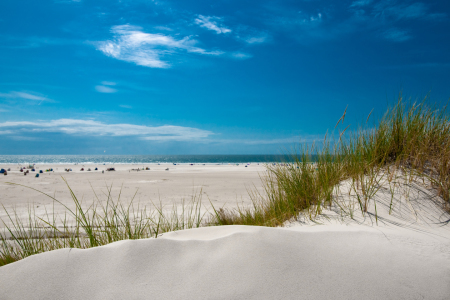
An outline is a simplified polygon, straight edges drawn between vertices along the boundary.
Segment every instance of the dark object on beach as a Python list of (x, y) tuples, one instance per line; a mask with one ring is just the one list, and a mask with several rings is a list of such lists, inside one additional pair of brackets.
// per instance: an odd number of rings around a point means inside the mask
[(83, 169), (82, 167), (80, 171), (84, 171), (84, 167)]
[(39, 173), (35, 175), (35, 177), (39, 177)]
[(164, 169), (167, 171), (169, 171), (169, 168)]
[(35, 169), (33, 167), (32, 172), (35, 172)]
[(44, 172), (41, 170), (38, 172), (42, 174)]
[(0, 172), (0, 174), (6, 172), (5, 169), (1, 169)]
[(150, 170), (150, 168), (148, 167), (146, 167), (146, 170)]
[(91, 169), (89, 167), (87, 171), (91, 171)]
[(99, 168), (95, 168), (95, 171), (99, 170), (97, 169)]
[(247, 167), (247, 165), (244, 166)]
[(190, 165), (195, 165), (191, 163)]
[(115, 171), (115, 168), (107, 168), (107, 171)]
[(7, 171), (11, 171), (11, 169), (9, 167)]
[(104, 170), (102, 170), (102, 175), (104, 172)]
[(23, 169), (21, 167), (20, 172), (23, 172)]
[(6, 172), (5, 170), (4, 175), (7, 175), (7, 171)]

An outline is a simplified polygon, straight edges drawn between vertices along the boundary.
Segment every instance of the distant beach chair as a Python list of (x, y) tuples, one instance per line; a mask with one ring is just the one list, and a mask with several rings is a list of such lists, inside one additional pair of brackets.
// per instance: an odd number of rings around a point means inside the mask
[(6, 172), (5, 170), (4, 175), (7, 175), (7, 171)]
[(82, 167), (80, 171), (84, 171), (84, 167), (83, 169)]
[(38, 172), (35, 176), (35, 177), (39, 177), (39, 173)]
[(97, 169), (99, 168), (95, 168), (95, 171), (99, 170)]
[(33, 167), (32, 172), (35, 172), (35, 169)]
[(169, 171), (169, 168), (164, 169), (167, 171)]
[(5, 172), (5, 169), (1, 169), (0, 172), (0, 174)]
[(91, 169), (89, 167), (87, 171), (91, 171)]
[(44, 172), (41, 170), (38, 172), (42, 174)]

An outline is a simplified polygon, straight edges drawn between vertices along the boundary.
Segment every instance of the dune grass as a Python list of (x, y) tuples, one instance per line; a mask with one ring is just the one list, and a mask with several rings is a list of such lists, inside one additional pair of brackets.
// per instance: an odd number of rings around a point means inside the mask
[[(333, 195), (339, 183), (345, 180), (351, 180), (353, 189), (357, 197), (359, 208), (363, 214), (367, 211), (369, 204), (380, 187), (380, 180), (384, 177), (391, 177), (400, 170), (404, 170), (403, 174), (431, 182), (437, 193), (444, 201), (444, 208), (449, 210), (450, 204), (450, 121), (447, 107), (431, 106), (426, 98), (419, 103), (405, 103), (400, 95), (397, 104), (388, 109), (379, 122), (373, 126), (369, 125), (369, 114), (364, 125), (352, 132), (344, 124), (346, 111), (334, 127), (340, 132), (333, 140), (325, 138), (321, 146), (303, 146), (291, 155), (293, 163), (268, 165), (268, 174), (261, 177), (265, 189), (263, 193), (256, 192), (256, 189), (249, 191), (253, 202), (253, 207), (240, 207), (231, 210), (215, 209), (215, 219), (212, 223), (219, 225), (233, 224), (267, 226), (282, 226), (284, 222), (303, 214), (313, 220), (325, 207), (333, 205)], [(339, 131), (341, 126), (345, 130)]]
[[(156, 238), (163, 233), (173, 231), (194, 228), (202, 226), (204, 215), (201, 211), (202, 191), (194, 191), (190, 201), (181, 200), (181, 205), (174, 204), (169, 210), (161, 204), (154, 204), (149, 208), (134, 204), (134, 198), (126, 205), (119, 194), (116, 201), (112, 195), (112, 186), (107, 186), (106, 199), (100, 199), (93, 188), (95, 200), (87, 209), (83, 208), (82, 204), (66, 181), (67, 186), (72, 198), (75, 208), (71, 208), (50, 195), (41, 192), (35, 189), (30, 188), (49, 197), (65, 208), (66, 213), (60, 217), (54, 213), (54, 209), (43, 216), (38, 216), (30, 205), (27, 220), (21, 219), (15, 211), (9, 212), (3, 207), (7, 214), (8, 220), (2, 220), (5, 225), (5, 231), (0, 234), (0, 266), (22, 259), (31, 255), (53, 250), (65, 248), (77, 248), (84, 249), (104, 245), (121, 240), (149, 238)], [(4, 221), (9, 221), (9, 225)]]
[[(430, 105), (426, 99), (418, 103), (405, 103), (400, 96), (397, 104), (389, 109), (375, 125), (369, 126), (370, 113), (364, 125), (352, 131), (344, 124), (346, 111), (335, 126), (338, 134), (324, 140), (322, 145), (302, 146), (291, 155), (291, 162), (272, 165), (267, 165), (267, 174), (261, 176), (264, 192), (258, 192), (256, 188), (247, 190), (254, 204), (250, 207), (239, 206), (235, 209), (229, 210), (212, 206), (212, 213), (201, 213), (202, 192), (194, 192), (190, 201), (182, 201), (181, 207), (174, 204), (169, 210), (160, 204), (148, 208), (134, 205), (134, 198), (126, 205), (119, 195), (115, 201), (112, 195), (112, 186), (107, 187), (106, 201), (101, 201), (94, 190), (95, 202), (85, 210), (76, 195), (67, 184), (75, 208), (68, 207), (50, 195), (54, 202), (65, 207), (66, 213), (60, 217), (51, 211), (44, 216), (37, 216), (31, 207), (26, 220), (20, 218), (15, 211), (7, 213), (9, 224), (0, 236), (0, 266), (43, 252), (63, 248), (90, 248), (126, 239), (157, 238), (161, 233), (205, 226), (226, 225), (282, 226), (285, 222), (301, 215), (313, 220), (322, 213), (324, 208), (336, 204), (345, 215), (352, 217), (354, 208), (335, 202), (339, 184), (348, 179), (357, 200), (357, 207), (364, 215), (372, 202), (376, 209), (374, 197), (380, 187), (380, 179), (387, 180), (394, 196), (395, 178), (402, 175), (404, 180), (423, 179), (432, 184), (438, 196), (443, 199), (445, 209), (450, 210), (450, 122), (447, 108)], [(395, 207), (391, 200), (391, 211)]]

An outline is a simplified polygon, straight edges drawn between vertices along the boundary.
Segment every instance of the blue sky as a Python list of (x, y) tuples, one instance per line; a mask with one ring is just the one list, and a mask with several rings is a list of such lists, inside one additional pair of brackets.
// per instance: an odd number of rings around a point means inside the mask
[(86, 0), (22, 1), (3, 1), (0, 13), (0, 154), (276, 154), (298, 142), (321, 141), (327, 130), (331, 130), (348, 104), (346, 124), (356, 129), (373, 108), (375, 117), (380, 115), (402, 90), (407, 98), (417, 99), (429, 94), (432, 101), (446, 102), (450, 95), (450, 3), (445, 1), (373, 0), (339, 1), (271, 1), (267, 0), (249, 1), (124, 0), (92, 1)]

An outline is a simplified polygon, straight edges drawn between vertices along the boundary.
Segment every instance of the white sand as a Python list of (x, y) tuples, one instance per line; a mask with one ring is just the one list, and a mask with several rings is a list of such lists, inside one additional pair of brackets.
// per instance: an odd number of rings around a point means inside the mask
[[(390, 194), (383, 188), (376, 196), (377, 204), (378, 226), (374, 214), (374, 205), (370, 206), (367, 214), (363, 216), (355, 210), (354, 219), (341, 215), (335, 206), (318, 219), (321, 225), (305, 220), (287, 222), (285, 228), (273, 228), (238, 226), (230, 226), (203, 228), (167, 233), (156, 239), (123, 241), (100, 247), (85, 250), (65, 249), (39, 254), (0, 268), (0, 299), (450, 299), (450, 216), (440, 209), (438, 201), (428, 189), (409, 183), (395, 192), (396, 213), (389, 214)], [(347, 183), (342, 184), (339, 202), (350, 204), (353, 196)]]
[[(112, 199), (117, 200), (121, 189), (121, 200), (126, 203), (137, 193), (133, 202), (142, 206), (152, 207), (152, 202), (156, 204), (160, 201), (169, 208), (174, 203), (180, 204), (182, 199), (189, 201), (193, 195), (202, 192), (202, 201), (205, 208), (210, 207), (209, 199), (216, 207), (236, 207), (237, 203), (246, 205), (251, 203), (246, 188), (261, 187), (261, 181), (258, 174), (266, 172), (263, 164), (235, 165), (196, 164), (192, 166), (188, 164), (164, 164), (128, 165), (124, 164), (116, 165), (55, 165), (47, 164), (35, 166), (39, 168), (25, 176), (19, 172), (20, 168), (15, 165), (0, 165), (0, 168), (12, 168), (6, 177), (0, 173), (0, 202), (10, 211), (15, 208), (20, 218), (27, 218), (30, 204), (35, 211), (37, 216), (45, 215), (45, 209), (53, 211), (53, 199), (25, 187), (7, 185), (6, 181), (33, 188), (53, 196), (66, 205), (72, 208), (73, 202), (68, 189), (61, 176), (65, 178), (77, 196), (79, 200), (83, 199), (83, 205), (85, 209), (94, 202), (93, 188), (102, 202), (106, 203), (107, 186), (112, 185)], [(46, 172), (37, 179), (34, 175), (40, 170), (44, 170), (53, 168), (55, 172)], [(55, 204), (55, 212), (63, 214), (65, 210), (61, 205)], [(131, 169), (150, 167), (150, 171), (131, 171)], [(114, 167), (117, 171), (101, 173), (109, 167)], [(0, 216), (4, 221), (7, 217), (4, 211), (0, 209)], [(72, 168), (73, 172), (64, 172), (68, 168)], [(4, 225), (0, 221), (0, 228)], [(98, 171), (93, 171), (97, 166)], [(79, 171), (83, 167), (85, 171)], [(87, 171), (90, 167), (92, 171)], [(164, 170), (169, 167), (169, 171)]]

